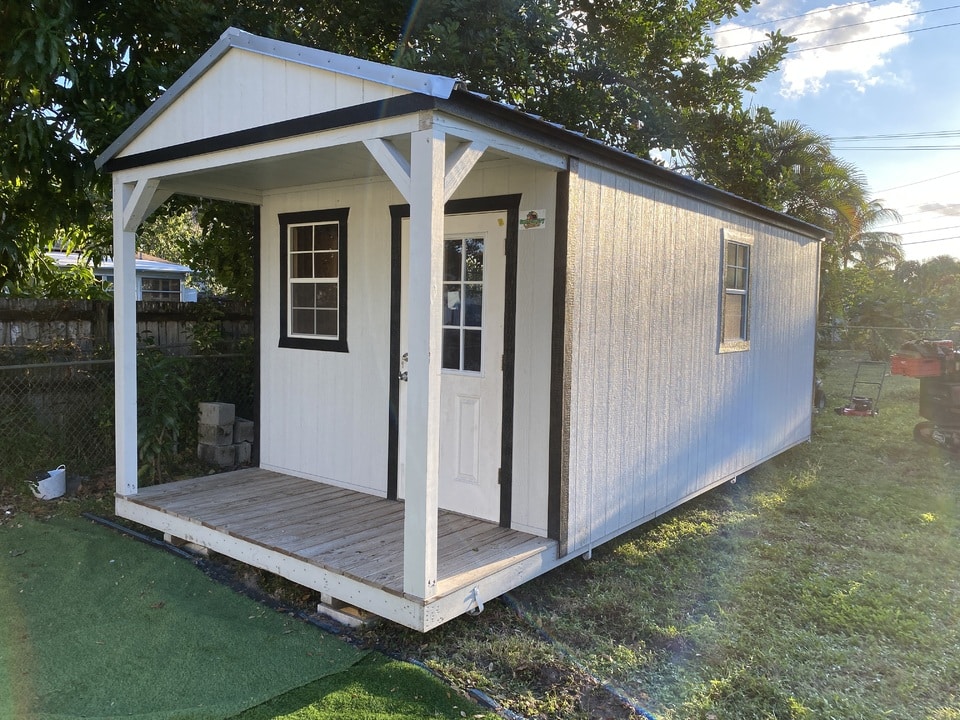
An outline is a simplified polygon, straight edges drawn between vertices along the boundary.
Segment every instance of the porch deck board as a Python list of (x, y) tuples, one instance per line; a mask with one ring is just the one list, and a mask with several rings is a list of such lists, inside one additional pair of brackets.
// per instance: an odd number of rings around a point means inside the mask
[[(280, 473), (253, 468), (144, 488), (126, 500), (306, 562), (399, 596), (403, 596), (403, 534), (404, 514), (403, 503)], [(555, 550), (555, 542), (441, 509), (438, 520), (438, 588), (449, 594), (536, 554)]]

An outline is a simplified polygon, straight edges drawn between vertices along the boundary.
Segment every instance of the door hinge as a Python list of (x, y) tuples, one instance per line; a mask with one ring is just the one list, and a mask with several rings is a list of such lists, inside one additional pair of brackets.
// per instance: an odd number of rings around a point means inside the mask
[(502, 485), (503, 473), (502, 468), (498, 468), (497, 477), (497, 483), (498, 485)]

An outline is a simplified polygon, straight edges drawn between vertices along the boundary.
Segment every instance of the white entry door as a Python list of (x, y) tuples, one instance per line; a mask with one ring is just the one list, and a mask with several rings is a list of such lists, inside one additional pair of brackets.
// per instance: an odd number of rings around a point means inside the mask
[[(442, 330), (440, 414), (439, 504), (441, 508), (496, 522), (500, 519), (500, 498), (499, 475), (501, 450), (503, 333), (504, 329), (505, 251), (506, 212), (446, 216), (445, 223), (441, 317), (433, 319)], [(404, 220), (401, 233), (401, 281), (400, 326), (401, 378), (406, 371), (407, 343), (409, 221)], [(401, 380), (398, 413), (398, 496), (404, 497), (406, 431), (406, 382)]]

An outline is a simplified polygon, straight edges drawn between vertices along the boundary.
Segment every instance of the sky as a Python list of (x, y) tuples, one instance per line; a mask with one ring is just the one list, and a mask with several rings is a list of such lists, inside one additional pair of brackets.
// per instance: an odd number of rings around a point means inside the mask
[(960, 256), (960, 4), (960, 0), (868, 0), (864, 2), (825, 3), (820, 0), (760, 0), (748, 12), (720, 25), (713, 39), (721, 52), (742, 58), (768, 32), (778, 28), (797, 39), (777, 73), (766, 78), (748, 102), (772, 108), (776, 120), (795, 120), (832, 139), (833, 154), (857, 166), (867, 178), (872, 198), (901, 213), (902, 222), (881, 227), (900, 234), (906, 259), (920, 260), (939, 255)]

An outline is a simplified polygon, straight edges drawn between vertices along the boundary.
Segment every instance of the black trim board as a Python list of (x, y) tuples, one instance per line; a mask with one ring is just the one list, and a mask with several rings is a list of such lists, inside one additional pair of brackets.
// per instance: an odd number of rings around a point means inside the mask
[(413, 113), (435, 107), (435, 99), (426, 95), (411, 93), (284, 121), (210, 137), (111, 159), (104, 166), (104, 171), (113, 172), (269, 142)]
[[(515, 372), (517, 285), (517, 245), (519, 238), (519, 212), (522, 195), (514, 194), (447, 201), (444, 210), (444, 215), (472, 214), (490, 212), (507, 212), (505, 285), (503, 354), (504, 358), (502, 388), (500, 506), (500, 525), (508, 529), (511, 523)], [(398, 496), (400, 318), (401, 291), (400, 282), (400, 241), (402, 219), (410, 217), (410, 206), (406, 204), (390, 206), (391, 220), (390, 379), (388, 434), (387, 498), (395, 500)]]
[(627, 175), (716, 206), (729, 209), (816, 240), (822, 239), (830, 233), (820, 228), (663, 167), (649, 160), (612, 147), (469, 91), (454, 90), (448, 99), (413, 93), (311, 115), (111, 159), (104, 164), (103, 169), (112, 172), (334, 129), (427, 110), (437, 110), (548, 148)]
[(261, 428), (261, 398), (262, 388), (261, 373), (262, 363), (260, 351), (261, 329), (261, 313), (262, 303), (260, 283), (262, 266), (261, 229), (261, 206), (253, 206), (253, 219), (253, 291), (254, 313), (253, 323), (254, 337), (254, 380), (253, 403), (254, 439), (251, 457), (251, 464), (259, 467)]
[[(348, 222), (349, 208), (336, 208), (332, 209), (283, 213), (278, 215), (280, 230), (280, 283), (281, 301), (279, 347), (334, 352), (348, 352), (348, 309), (347, 305), (348, 255)], [(339, 226), (338, 253), (338, 322), (339, 330), (337, 339), (326, 339), (302, 337), (289, 337), (287, 321), (288, 311), (288, 236), (287, 229), (290, 224), (336, 222)]]
[(558, 541), (558, 555), (563, 558), (568, 552), (571, 383), (572, 342), (567, 331), (567, 324), (574, 312), (567, 293), (567, 259), (570, 251), (569, 218), (570, 172), (558, 173), (556, 192), (552, 330), (551, 353), (548, 504), (548, 537)]

